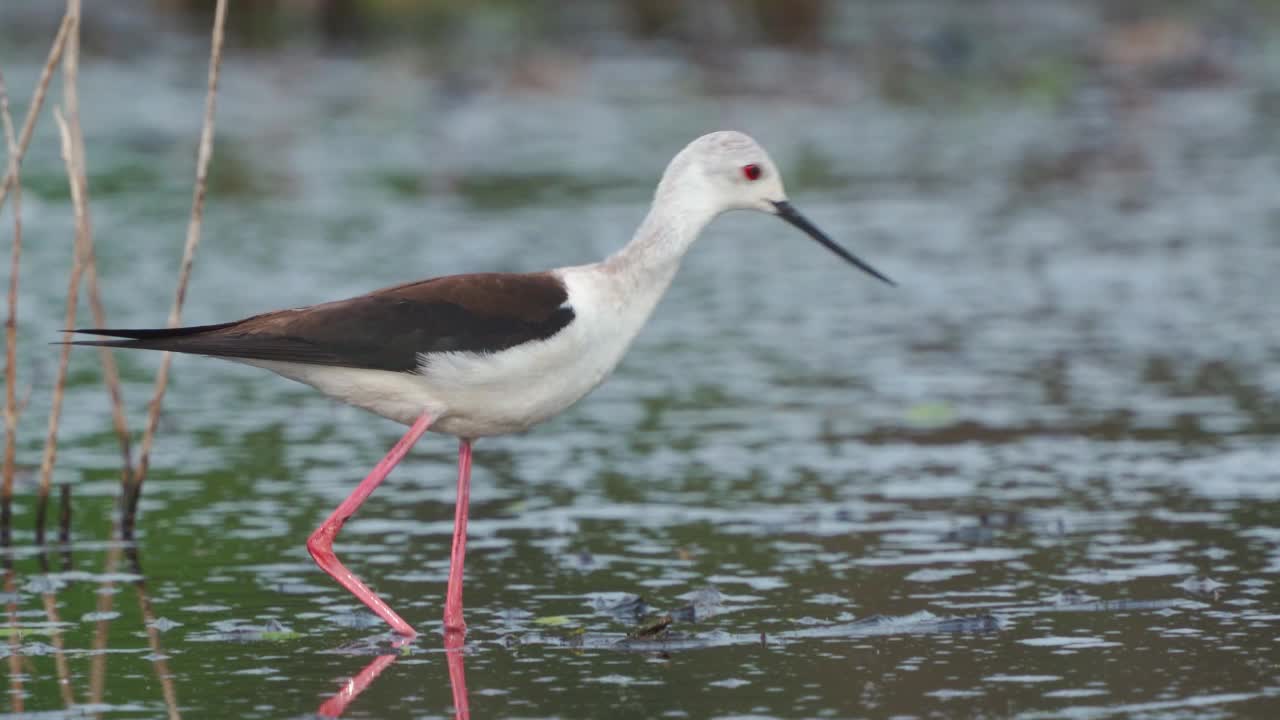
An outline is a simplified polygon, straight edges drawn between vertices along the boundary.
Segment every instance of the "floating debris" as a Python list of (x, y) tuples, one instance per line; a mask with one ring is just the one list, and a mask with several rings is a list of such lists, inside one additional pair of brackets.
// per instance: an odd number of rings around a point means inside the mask
[(571, 624), (574, 621), (569, 616), (561, 615), (547, 616), (537, 618), (532, 622), (536, 625), (547, 627), (559, 627)]
[(673, 622), (672, 615), (661, 615), (648, 621), (626, 635), (628, 639), (650, 639), (658, 637), (666, 633)]

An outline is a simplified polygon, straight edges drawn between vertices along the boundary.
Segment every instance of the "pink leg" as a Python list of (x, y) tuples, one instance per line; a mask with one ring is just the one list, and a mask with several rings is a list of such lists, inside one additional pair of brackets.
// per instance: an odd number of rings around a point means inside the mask
[(317, 565), (362, 601), (397, 632), (407, 636), (415, 636), (417, 632), (338, 560), (332, 549), (333, 542), (342, 526), (402, 459), (421, 436), (426, 432), (432, 421), (432, 417), (424, 412), (413, 424), (407, 432), (350, 495), (308, 539), (307, 548)]
[(458, 479), (454, 529), (444, 615), (445, 633), (464, 633), (466, 628), (462, 612), (462, 593), (467, 521), (469, 504), (469, 488), (472, 452), (472, 440), (461, 439), (459, 443)]

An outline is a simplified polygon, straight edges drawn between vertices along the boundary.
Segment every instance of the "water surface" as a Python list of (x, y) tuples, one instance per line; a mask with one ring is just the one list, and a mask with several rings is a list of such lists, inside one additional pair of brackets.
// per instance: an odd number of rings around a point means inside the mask
[[(199, 358), (177, 357), (136, 545), (108, 540), (120, 463), (94, 353), (75, 353), (56, 480), (73, 486), (74, 542), (42, 551), (31, 544), (32, 482), (19, 486), (19, 531), (4, 592), (6, 710), (111, 717), (301, 717), (345, 703), (331, 700), (353, 676), (368, 686), (345, 706), (345, 717), (452, 717), (460, 686), (475, 717), (1264, 716), (1279, 708), (1280, 532), (1277, 202), (1276, 59), (1262, 27), (1230, 48), (1225, 79), (1178, 83), (1077, 63), (1074, 47), (1109, 30), (1087, 3), (1019, 17), (1024, 35), (978, 13), (979, 72), (952, 71), (938, 56), (904, 75), (914, 94), (903, 99), (881, 67), (858, 55), (741, 51), (742, 76), (659, 52), (560, 56), (560, 83), (530, 87), (507, 65), (465, 85), (411, 53), (334, 58), (310, 52), (232, 51), (223, 70), (214, 179), (185, 319), (196, 324), (341, 297), (422, 276), (481, 270), (521, 271), (591, 261), (626, 242), (668, 157), (697, 134), (724, 126), (750, 131), (776, 154), (798, 208), (900, 284), (893, 290), (852, 271), (783, 223), (743, 213), (718, 220), (690, 255), (668, 296), (614, 378), (576, 408), (528, 435), (480, 441), (476, 450), (466, 588), (468, 641), (450, 664), (439, 635), (453, 508), (455, 443), (430, 434), (342, 531), (337, 552), (425, 635), (400, 648), (374, 617), (312, 565), (302, 542), (402, 431), (261, 371)], [(102, 287), (112, 324), (162, 324), (184, 233), (205, 73), (203, 37), (166, 30), (154, 47), (85, 57), (81, 87)], [(70, 249), (70, 209), (51, 126), (42, 127), (26, 168), (20, 377), (33, 388), (18, 460), (38, 464)], [(131, 427), (140, 428), (158, 356), (120, 353)], [(19, 110), (43, 51), (14, 44), (0, 58)], [(906, 10), (886, 20), (927, 40), (943, 21)], [(1044, 74), (991, 82), (1009, 57)], [(670, 614), (665, 631), (637, 632)]]

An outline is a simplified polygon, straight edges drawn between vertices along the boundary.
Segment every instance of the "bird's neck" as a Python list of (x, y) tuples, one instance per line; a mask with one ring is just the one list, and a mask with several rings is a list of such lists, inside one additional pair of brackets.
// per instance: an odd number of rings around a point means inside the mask
[(655, 290), (659, 296), (671, 282), (685, 254), (707, 225), (720, 213), (721, 209), (709, 201), (707, 194), (686, 183), (670, 182), (665, 177), (658, 189), (650, 211), (628, 244), (600, 264), (603, 270), (617, 277), (619, 284), (628, 286), (634, 291)]
[[(670, 168), (661, 183), (650, 211), (629, 243), (604, 261), (583, 268), (594, 293), (595, 308), (605, 320), (607, 331), (597, 353), (607, 368), (599, 377), (603, 378), (617, 363), (643, 327), (670, 285), (684, 255), (703, 229), (721, 211), (705, 200), (707, 194), (685, 183), (672, 182)], [(681, 159), (678, 155), (672, 166), (677, 166)]]

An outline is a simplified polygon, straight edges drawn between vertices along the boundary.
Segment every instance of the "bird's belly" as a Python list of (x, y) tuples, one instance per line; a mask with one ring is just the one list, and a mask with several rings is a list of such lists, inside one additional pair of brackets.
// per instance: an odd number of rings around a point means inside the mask
[(246, 360), (240, 362), (270, 370), (282, 376), (311, 386), (328, 396), (403, 424), (411, 424), (424, 412), (430, 412), (434, 417), (443, 414), (444, 406), (428, 383), (420, 376), (412, 373), (340, 367), (280, 361)]
[(402, 424), (410, 424), (426, 411), (436, 418), (430, 429), (435, 432), (470, 438), (522, 432), (564, 410), (597, 386), (605, 374), (571, 361), (553, 372), (540, 363), (507, 371), (501, 355), (459, 354), (453, 358), (434, 357), (421, 374), (318, 366), (258, 360), (250, 363), (312, 386), (329, 396)]
[(459, 437), (474, 438), (523, 432), (565, 410), (588, 392), (590, 388), (571, 397), (563, 396), (550, 397), (536, 389), (524, 388), (476, 388), (466, 391), (464, 397), (454, 393), (450, 400), (453, 408), (432, 425), (430, 430)]
[(585, 351), (570, 338), (556, 336), (549, 340), (527, 344), (492, 354), (452, 353), (434, 355), (426, 359), (421, 371), (422, 377), (446, 409), (433, 429), (445, 433), (470, 438), (521, 432), (562, 412), (598, 386), (612, 369), (617, 360), (598, 352)]

